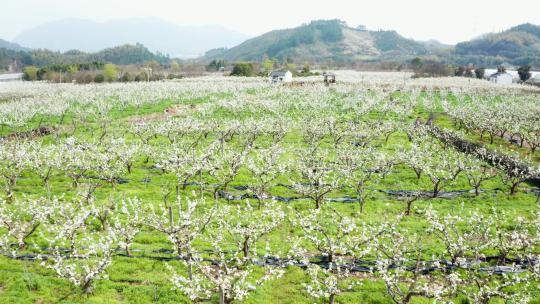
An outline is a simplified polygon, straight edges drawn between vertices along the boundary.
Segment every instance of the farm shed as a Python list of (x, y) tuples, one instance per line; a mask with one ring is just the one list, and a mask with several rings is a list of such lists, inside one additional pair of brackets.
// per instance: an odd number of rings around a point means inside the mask
[(269, 75), (269, 80), (271, 83), (275, 83), (280, 82), (288, 83), (292, 82), (292, 73), (289, 71), (272, 71)]
[(336, 83), (336, 75), (333, 73), (329, 72), (324, 72), (326, 73), (323, 73), (324, 78), (324, 82), (327, 86), (328, 85)]

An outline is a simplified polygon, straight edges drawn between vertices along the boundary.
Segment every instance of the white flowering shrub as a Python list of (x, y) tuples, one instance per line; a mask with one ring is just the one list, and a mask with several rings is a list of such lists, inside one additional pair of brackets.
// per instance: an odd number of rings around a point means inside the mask
[(28, 244), (27, 239), (35, 233), (37, 229), (43, 222), (47, 221), (54, 211), (55, 201), (52, 202), (46, 199), (41, 199), (37, 200), (31, 199), (18, 199), (9, 204), (5, 201), (0, 199), (0, 227), (6, 230), (4, 236), (2, 234), (4, 246), (8, 244), (11, 241), (15, 241), (20, 251), (26, 248)]
[(255, 246), (259, 240), (280, 225), (285, 217), (285, 213), (278, 204), (273, 203), (264, 205), (261, 209), (254, 209), (248, 200), (244, 206), (236, 206), (220, 210), (221, 215), (227, 215), (219, 218), (219, 222), (220, 230), (227, 231), (230, 235), (237, 247), (242, 253), (244, 258), (249, 258), (251, 254), (255, 255), (257, 254)]
[(73, 252), (67, 255), (58, 247), (55, 248), (52, 255), (42, 262), (42, 266), (52, 270), (61, 278), (67, 279), (84, 293), (92, 293), (95, 281), (108, 278), (106, 271), (111, 264), (116, 240), (115, 234), (111, 230), (105, 234), (95, 235), (87, 235), (78, 241)]
[(241, 301), (247, 298), (251, 292), (266, 281), (277, 278), (283, 275), (284, 271), (280, 268), (262, 264), (264, 271), (255, 271), (256, 266), (249, 261), (251, 260), (241, 256), (241, 250), (234, 250), (231, 252), (226, 252), (223, 246), (224, 242), (224, 230), (218, 229), (209, 241), (212, 247), (209, 260), (198, 257), (193, 259), (194, 271), (190, 273), (187, 277), (178, 273), (170, 266), (168, 266), (173, 273), (171, 280), (174, 286), (192, 300), (208, 300), (213, 295), (217, 294), (218, 298), (217, 302), (221, 304), (231, 303), (234, 301)]

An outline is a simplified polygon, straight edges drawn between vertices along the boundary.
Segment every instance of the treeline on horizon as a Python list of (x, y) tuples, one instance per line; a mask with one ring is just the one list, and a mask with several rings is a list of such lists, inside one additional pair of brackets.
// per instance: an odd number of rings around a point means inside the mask
[(132, 65), (117, 65), (110, 63), (105, 64), (100, 62), (96, 62), (79, 64), (55, 64), (42, 67), (30, 66), (23, 68), (23, 79), (27, 81), (46, 81), (60, 83), (81, 83), (125, 82), (158, 81), (168, 79), (179, 79), (188, 76), (200, 75), (203, 73), (192, 66), (182, 66), (176, 61), (172, 61), (167, 64), (161, 64), (153, 59), (142, 64)]
[(122, 65), (141, 64), (150, 61), (155, 61), (163, 65), (169, 65), (173, 60), (169, 56), (159, 53), (153, 53), (141, 44), (130, 45), (126, 44), (118, 47), (108, 48), (98, 52), (93, 53), (89, 53), (77, 50), (68, 51), (64, 53), (55, 51), (41, 49), (25, 51), (18, 51), (0, 48), (0, 70), (7, 70), (9, 66), (14, 64), (21, 68), (27, 66), (35, 66), (39, 68), (47, 66), (60, 65), (93, 64), (91, 63), (110, 63), (118, 65)]

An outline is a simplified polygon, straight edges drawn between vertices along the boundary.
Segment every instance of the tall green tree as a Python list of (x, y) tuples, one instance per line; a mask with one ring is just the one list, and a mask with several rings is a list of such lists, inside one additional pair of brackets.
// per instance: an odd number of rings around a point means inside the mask
[(246, 77), (253, 76), (254, 72), (253, 69), (253, 65), (250, 63), (236, 63), (233, 68), (233, 70), (231, 74), (231, 76), (244, 76)]
[(415, 58), (411, 60), (411, 65), (413, 69), (414, 70), (416, 71), (423, 67), (423, 62), (421, 58), (417, 57), (415, 57)]
[(181, 72), (180, 71), (180, 64), (175, 60), (174, 59), (171, 63), (171, 71), (175, 73)]
[(531, 67), (527, 65), (528, 66), (522, 66), (518, 69), (518, 73), (521, 80), (525, 82), (526, 81), (531, 78), (532, 75), (530, 71)]
[(23, 73), (24, 71), (24, 75), (23, 78), (28, 81), (34, 81), (38, 80), (38, 68), (34, 66), (29, 66), (25, 68), (24, 67)]
[(274, 61), (268, 58), (266, 59), (264, 59), (262, 65), (265, 72), (267, 73), (273, 70), (274, 68)]
[(103, 74), (105, 81), (109, 82), (116, 81), (118, 77), (118, 71), (117, 67), (113, 64), (106, 64), (103, 69)]

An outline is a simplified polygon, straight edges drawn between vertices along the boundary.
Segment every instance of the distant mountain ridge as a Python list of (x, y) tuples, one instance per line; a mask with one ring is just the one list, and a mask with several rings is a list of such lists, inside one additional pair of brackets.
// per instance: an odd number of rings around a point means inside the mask
[(319, 20), (291, 29), (275, 30), (248, 40), (239, 45), (229, 49), (209, 50), (203, 59), (207, 60), (216, 59), (223, 59), (231, 61), (243, 60), (248, 61), (259, 61), (265, 56), (278, 59), (294, 58), (299, 61), (322, 62), (330, 60), (337, 62), (348, 62), (356, 60), (378, 60), (386, 58), (406, 57), (430, 54), (430, 48), (423, 44), (403, 37), (394, 31), (370, 31), (348, 27), (342, 20)]
[[(47, 62), (79, 62), (85, 59), (110, 60), (107, 54), (114, 53), (111, 61), (121, 64), (125, 62), (138, 63), (145, 57), (162, 62), (169, 60), (162, 53), (167, 53), (174, 57), (192, 57), (205, 51), (204, 56), (193, 58), (200, 62), (208, 62), (215, 59), (224, 59), (230, 62), (241, 61), (255, 61), (259, 62), (265, 58), (271, 58), (284, 61), (329, 63), (380, 62), (388, 61), (401, 63), (408, 62), (414, 57), (457, 65), (474, 64), (478, 66), (493, 68), (503, 63), (509, 63), (516, 66), (527, 65), (540, 69), (540, 26), (528, 23), (519, 25), (499, 33), (490, 33), (454, 46), (443, 44), (435, 40), (425, 41), (417, 41), (403, 37), (395, 31), (371, 31), (364, 28), (353, 28), (339, 20), (318, 20), (293, 28), (272, 31), (244, 41), (238, 34), (236, 47), (232, 44), (234, 40), (228, 36), (207, 40), (210, 32), (216, 35), (217, 31), (206, 31), (206, 35), (195, 35), (196, 29), (182, 36), (178, 33), (172, 34), (168, 29), (178, 27), (157, 18), (138, 18), (101, 24), (105, 29), (87, 31), (83, 30), (88, 21), (74, 19), (59, 21), (19, 35), (15, 43), (0, 39), (0, 60), (5, 64), (14, 61), (25, 63), (45, 64)], [(131, 40), (137, 42), (128, 42), (133, 48), (125, 47), (125, 43), (116, 43), (115, 40)], [(41, 37), (32, 44), (27, 44), (33, 34)], [(55, 26), (61, 28), (58, 33), (50, 33)], [(47, 51), (41, 49), (61, 49), (65, 52)], [(121, 54), (130, 54), (128, 59), (120, 58)], [(106, 30), (110, 35), (99, 36)], [(182, 53), (169, 52), (165, 50), (175, 50)], [(232, 48), (224, 47), (228, 42)], [(71, 51), (78, 48), (81, 52)], [(133, 30), (145, 28), (139, 32)], [(143, 41), (148, 38), (150, 43)], [(191, 27), (199, 29), (206, 27)], [(73, 25), (80, 22), (80, 26)]]
[(132, 44), (141, 43), (152, 51), (168, 54), (173, 57), (182, 57), (186, 58), (199, 56), (210, 49), (221, 47), (231, 47), (244, 41), (249, 36), (216, 25), (198, 26), (181, 26), (156, 18), (131, 18), (107, 21), (103, 23), (79, 19), (66, 19), (47, 23), (21, 33), (13, 41), (34, 49), (47, 49), (58, 51), (78, 50), (88, 52), (93, 52), (125, 44)]
[(502, 62), (508, 62), (517, 65), (527, 65), (540, 66), (540, 26), (528, 23), (526, 23), (511, 28), (500, 33), (492, 33), (484, 35), (479, 38), (457, 44), (455, 48), (456, 56), (462, 61), (481, 62), (486, 63), (491, 65)]
[(19, 45), (19, 44), (14, 43), (1, 39), (0, 40), (0, 48), (3, 48), (8, 50), (17, 51), (27, 51), (28, 49)]

